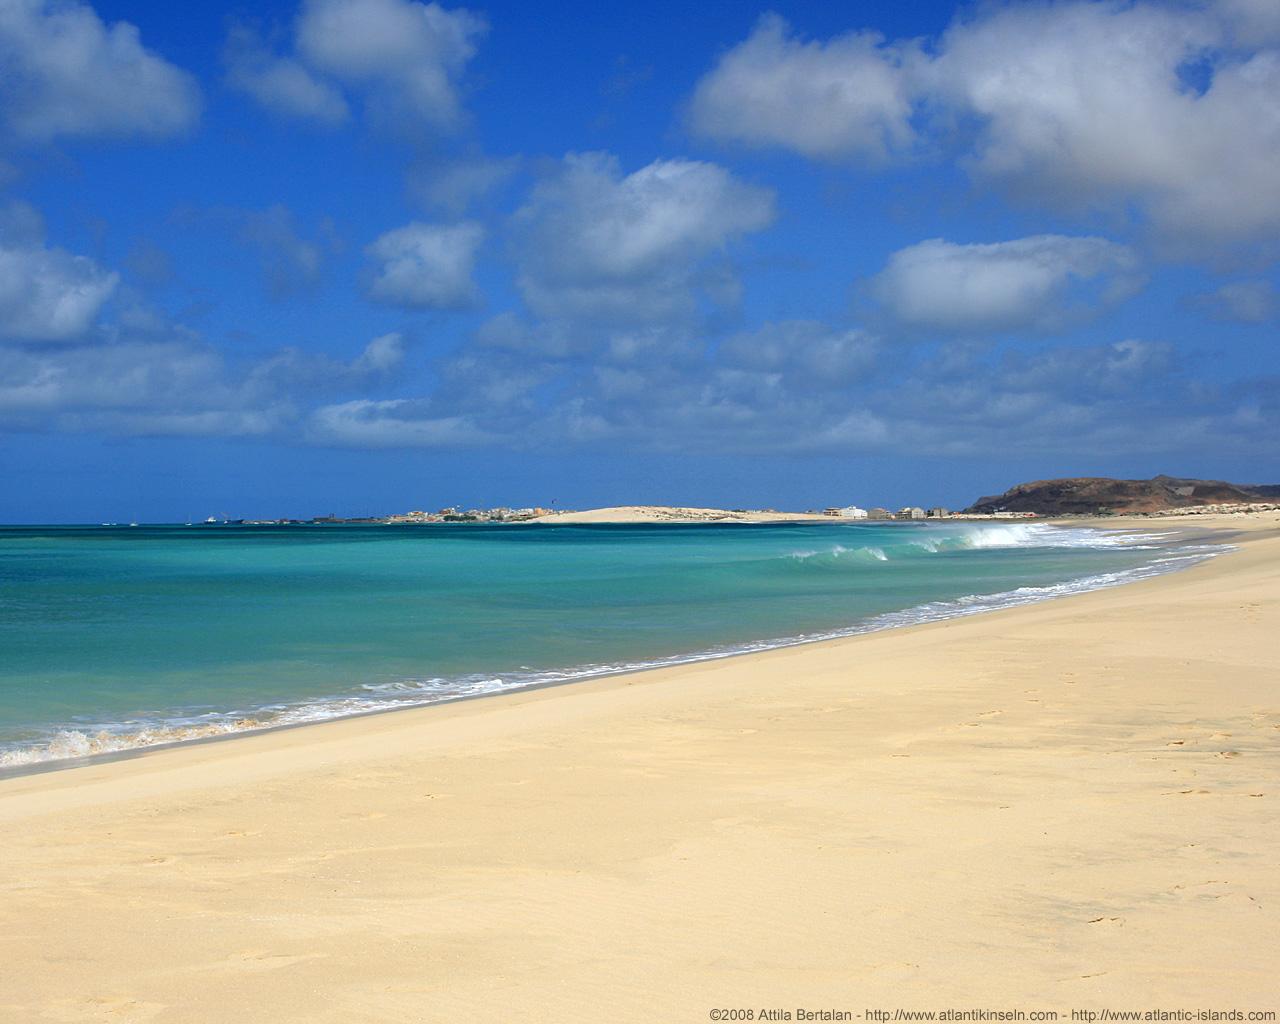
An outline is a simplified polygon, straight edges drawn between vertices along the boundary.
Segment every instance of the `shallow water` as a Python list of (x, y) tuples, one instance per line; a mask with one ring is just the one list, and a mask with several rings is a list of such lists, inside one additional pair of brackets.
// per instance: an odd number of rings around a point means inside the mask
[(585, 677), (986, 610), (1139, 578), (1208, 557), (1209, 548), (1151, 536), (1023, 523), (942, 523), (741, 525), (140, 527), (136, 528), (0, 527), (0, 766), (12, 766)]

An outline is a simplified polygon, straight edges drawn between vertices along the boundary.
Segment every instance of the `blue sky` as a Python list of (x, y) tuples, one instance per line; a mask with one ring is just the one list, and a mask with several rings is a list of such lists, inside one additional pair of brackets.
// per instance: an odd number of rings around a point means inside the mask
[(321, 0), (247, 5), (0, 0), (0, 428), (0, 522), (370, 513), (439, 505), (645, 502), (804, 507), (840, 502), (961, 504), (1024, 479), (1062, 475), (1200, 475), (1259, 482), (1279, 481), (1280, 7), (1271, 0), (1164, 3), (479, 5), (459, 8), (406, 0)]

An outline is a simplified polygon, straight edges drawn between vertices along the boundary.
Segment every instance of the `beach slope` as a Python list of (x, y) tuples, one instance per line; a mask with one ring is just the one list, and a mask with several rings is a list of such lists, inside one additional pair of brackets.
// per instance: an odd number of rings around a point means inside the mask
[(959, 620), (582, 684), (269, 733), (1, 782), (0, 1020), (153, 1022), (706, 1021), (716, 1009), (846, 1010), (855, 1021), (870, 1008), (1073, 1010), (1280, 1009), (1280, 684), (1275, 669), (1280, 622), (1280, 535), (1275, 515), (1228, 518), (1239, 550), (1184, 572), (1105, 591)]

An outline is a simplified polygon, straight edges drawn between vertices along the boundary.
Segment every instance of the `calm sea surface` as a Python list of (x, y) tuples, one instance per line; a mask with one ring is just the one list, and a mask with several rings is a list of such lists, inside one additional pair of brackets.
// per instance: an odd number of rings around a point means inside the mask
[(705, 525), (580, 526), (0, 527), (0, 766), (11, 766), (558, 681), (980, 611), (1117, 583), (1206, 558), (1205, 548), (1146, 536), (1028, 524), (931, 524)]

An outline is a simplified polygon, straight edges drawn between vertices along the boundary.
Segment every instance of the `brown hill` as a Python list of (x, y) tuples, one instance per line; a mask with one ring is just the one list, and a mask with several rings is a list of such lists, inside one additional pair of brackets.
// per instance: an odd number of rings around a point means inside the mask
[(1017, 485), (1002, 494), (980, 498), (966, 511), (984, 513), (999, 511), (1030, 512), (1047, 516), (1107, 513), (1143, 513), (1190, 506), (1229, 503), (1246, 503), (1262, 501), (1278, 489), (1273, 485), (1238, 485), (1225, 482), (1171, 477), (1162, 475), (1149, 480), (1122, 480), (1107, 478), (1068, 478), (1036, 481)]

